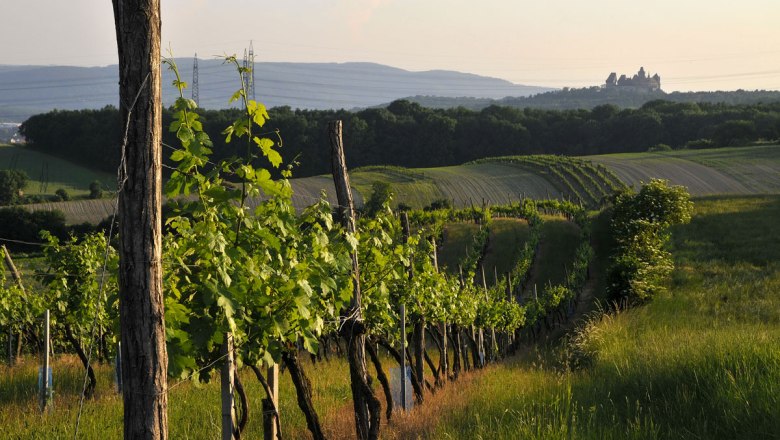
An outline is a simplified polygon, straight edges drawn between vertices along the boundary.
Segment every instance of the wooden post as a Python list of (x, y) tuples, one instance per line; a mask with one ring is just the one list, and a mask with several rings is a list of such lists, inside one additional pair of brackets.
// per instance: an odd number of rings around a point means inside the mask
[[(9, 326), (8, 335), (9, 340), (8, 355), (9, 366), (12, 367), (15, 365), (17, 359), (21, 356), (22, 344), (22, 335), (20, 331), (16, 338), (16, 347), (14, 347), (14, 334)], [(20, 275), (14, 263), (10, 253), (4, 245), (0, 245), (3, 251), (5, 263), (11, 273), (12, 277), (22, 292), (23, 296), (25, 293), (25, 289)]]
[(400, 325), (401, 329), (400, 333), (401, 337), (401, 351), (400, 349), (401, 357), (400, 389), (401, 399), (401, 406), (403, 411), (407, 411), (407, 389), (406, 378), (407, 376), (406, 371), (407, 367), (406, 362), (406, 315), (405, 304), (400, 304)]
[[(439, 324), (439, 328), (441, 337), (441, 354), (439, 362), (440, 378), (441, 383), (445, 383), (449, 372), (448, 357), (447, 334), (447, 324), (445, 320)], [(437, 246), (435, 237), (432, 238), (433, 252), (433, 261), (435, 270), (438, 274), (439, 270), (437, 251)]]
[[(271, 394), (270, 398), (273, 404), (273, 408), (277, 408), (277, 413), (265, 415), (265, 413), (263, 418), (264, 422), (264, 440), (275, 440), (279, 435), (277, 428), (278, 421), (276, 420), (279, 416), (278, 412), (279, 404), (278, 396), (279, 397), (279, 364), (275, 364), (267, 368), (267, 381)], [(270, 404), (267, 409), (265, 403), (263, 406), (264, 413), (266, 411), (270, 411)]]
[(119, 240), (119, 306), (121, 347), (124, 364), (122, 382), (131, 392), (123, 393), (123, 408), (124, 438), (138, 440), (164, 440), (168, 438), (168, 392), (167, 375), (168, 371), (162, 281), (162, 172), (162, 104), (160, 40), (161, 36), (160, 0), (112, 0), (118, 52), (119, 111), (122, 137), (116, 140), (121, 147), (118, 196)]
[(118, 341), (116, 358), (115, 362), (116, 380), (117, 394), (123, 394), (122, 373), (122, 367), (121, 346), (121, 342)]
[(236, 418), (235, 413), (234, 390), (235, 390), (234, 373), (234, 361), (233, 338), (232, 333), (226, 333), (222, 349), (222, 354), (225, 358), (221, 371), (221, 404), (222, 426), (222, 440), (235, 440), (235, 422)]
[(12, 276), (14, 280), (22, 291), (23, 294), (25, 291), (22, 281), (21, 277), (13, 261), (10, 253), (4, 245), (0, 245), (2, 248), (4, 255), (5, 262), (10, 271)]
[(506, 281), (507, 285), (506, 288), (507, 300), (511, 302), (512, 301), (513, 301), (512, 287), (511, 282), (511, 274), (510, 272), (506, 272)]
[[(411, 234), (411, 229), (409, 226), (409, 214), (405, 211), (401, 213), (401, 225), (404, 243), (407, 243)], [(404, 321), (403, 319), (404, 330), (402, 334), (404, 344), (401, 353), (404, 357), (404, 374), (406, 374), (406, 304), (404, 304)], [(409, 369), (414, 369), (415, 374), (420, 384), (421, 389), (425, 389), (425, 378), (420, 374), (416, 365), (409, 365)], [(414, 267), (411, 261), (407, 270), (407, 275), (410, 281), (414, 276)], [(417, 335), (417, 328), (415, 327), (412, 333), (412, 339), (415, 343), (415, 348), (418, 346), (416, 337)], [(421, 392), (417, 397), (418, 402), (422, 403), (424, 398), (424, 393)], [(422, 365), (421, 357), (418, 357), (418, 365)]]
[(41, 404), (41, 412), (46, 412), (51, 399), (51, 385), (49, 382), (49, 377), (50, 359), (49, 355), (50, 339), (50, 312), (47, 308), (44, 315), (44, 328), (42, 373), (40, 404)]
[[(352, 269), (353, 295), (346, 319), (342, 326), (342, 336), (347, 343), (347, 355), (350, 366), (351, 387), (355, 414), (356, 432), (359, 440), (378, 438), (379, 427), (380, 405), (367, 381), (368, 376), (366, 367), (365, 352), (365, 337), (361, 307), (361, 298), (358, 257), (356, 250), (352, 255)], [(342, 225), (348, 234), (355, 234), (356, 228), (353, 200), (344, 152), (342, 133), (343, 129), (341, 120), (328, 123), (328, 133), (331, 150), (332, 171)]]

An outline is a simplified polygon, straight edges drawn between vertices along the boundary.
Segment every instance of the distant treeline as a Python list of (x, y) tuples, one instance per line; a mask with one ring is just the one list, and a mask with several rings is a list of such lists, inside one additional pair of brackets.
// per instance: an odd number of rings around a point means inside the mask
[(507, 97), (499, 99), (460, 97), (415, 96), (406, 98), (425, 107), (438, 108), (450, 108), (463, 107), (475, 110), (481, 110), (493, 105), (521, 108), (533, 108), (551, 110), (580, 109), (591, 109), (601, 105), (612, 104), (622, 108), (638, 108), (650, 101), (661, 100), (679, 103), (703, 103), (735, 105), (749, 105), (759, 103), (780, 102), (780, 91), (756, 90), (689, 92), (675, 92), (667, 93), (660, 90), (649, 91), (615, 88), (605, 88), (596, 86), (584, 88), (568, 88), (520, 97)]
[[(400, 99), (385, 107), (352, 112), (344, 110), (295, 110), (285, 107), (270, 109), (271, 118), (263, 129), (270, 132), (278, 128), (283, 139), (282, 153), (285, 161), (297, 160), (300, 164), (295, 171), (296, 177), (328, 173), (330, 164), (326, 127), (329, 120), (343, 119), (347, 162), (351, 168), (369, 165), (395, 165), (409, 167), (428, 167), (452, 165), (490, 156), (534, 154), (582, 155), (645, 151), (651, 148), (696, 148), (741, 145), (763, 140), (777, 140), (780, 136), (780, 102), (744, 105), (681, 103), (657, 100), (646, 103), (637, 109), (622, 109), (612, 104), (599, 105), (589, 110), (548, 110), (494, 106), (478, 111), (463, 108), (433, 109)], [(108, 107), (100, 110), (56, 111), (34, 116), (22, 124), (21, 131), (32, 148), (110, 172), (115, 171), (119, 155), (120, 123), (117, 109)], [(200, 118), (215, 144), (215, 158), (229, 156), (244, 151), (244, 146), (235, 142), (225, 145), (221, 131), (238, 116), (238, 110), (203, 110)], [(173, 135), (166, 128), (163, 141), (169, 145), (176, 145)], [(165, 127), (170, 124), (171, 116), (166, 110), (162, 119)], [(164, 149), (166, 159), (171, 151)]]

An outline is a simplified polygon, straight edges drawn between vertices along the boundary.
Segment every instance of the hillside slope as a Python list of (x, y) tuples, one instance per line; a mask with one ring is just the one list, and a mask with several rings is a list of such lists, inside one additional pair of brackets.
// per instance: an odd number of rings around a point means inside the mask
[[(579, 201), (595, 208), (616, 187), (615, 176), (625, 185), (637, 187), (653, 178), (667, 179), (673, 184), (686, 186), (693, 196), (755, 194), (780, 194), (780, 145), (762, 146), (704, 150), (677, 151), (668, 153), (636, 153), (557, 159), (551, 156), (535, 156), (498, 158), (451, 167), (409, 169), (397, 167), (368, 167), (351, 170), (350, 174), (357, 206), (361, 206), (364, 199), (371, 197), (371, 185), (376, 181), (389, 183), (395, 195), (394, 203), (421, 208), (436, 200), (447, 200), (457, 207), (486, 204), (504, 204), (525, 197), (537, 199), (561, 198)], [(295, 194), (293, 201), (298, 208), (313, 204), (324, 190), (331, 204), (336, 203), (331, 176), (324, 175), (290, 180)], [(95, 222), (103, 219), (96, 216), (111, 211), (112, 202), (108, 199), (93, 202), (107, 207), (87, 206), (85, 201), (28, 205), (29, 209), (62, 209), (70, 223)]]

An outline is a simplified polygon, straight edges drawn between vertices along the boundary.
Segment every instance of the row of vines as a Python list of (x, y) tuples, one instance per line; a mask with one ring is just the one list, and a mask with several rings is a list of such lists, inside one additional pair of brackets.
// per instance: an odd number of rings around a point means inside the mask
[[(311, 397), (310, 385), (299, 359), (301, 351), (316, 355), (333, 341), (354, 344), (356, 334), (366, 338), (357, 351), (367, 353), (385, 395), (385, 417), (389, 419), (395, 406), (376, 346), (382, 346), (398, 364), (412, 364), (411, 381), (416, 401), (423, 404), (426, 390), (434, 391), (466, 370), (478, 367), (514, 352), (522, 340), (534, 339), (541, 329), (569, 316), (587, 277), (591, 253), (587, 217), (579, 203), (550, 200), (538, 202), (527, 199), (511, 205), (456, 210), (416, 211), (400, 216), (385, 206), (373, 215), (358, 218), (355, 233), (347, 232), (340, 221), (346, 207), (329, 205), (324, 199), (299, 213), (293, 208), (289, 183), (292, 167), (282, 165), (281, 140), (259, 130), (269, 118), (263, 105), (248, 99), (243, 87), (232, 98), (241, 101), (247, 112), (223, 132), (228, 142), (242, 142), (246, 154), (212, 163), (212, 143), (199, 122), (194, 102), (181, 96), (174, 106), (174, 121), (170, 127), (181, 143), (170, 157), (177, 165), (166, 185), (166, 196), (179, 200), (165, 224), (164, 253), (165, 322), (170, 376), (182, 380), (211, 381), (227, 361), (225, 348), (231, 339), (233, 364), (251, 368), (270, 394), (261, 368), (284, 364), (291, 376), (313, 438), (324, 438)], [(95, 389), (95, 376), (91, 372), (92, 353), (105, 360), (114, 357), (118, 340), (117, 256), (108, 238), (100, 233), (62, 241), (44, 233), (43, 259), (34, 273), (44, 290), (32, 296), (0, 272), (0, 326), (34, 346), (41, 345), (37, 323), (44, 310), (51, 310), (54, 333), (76, 353), (89, 373), (88, 395)], [(543, 221), (540, 211), (561, 213), (579, 224), (583, 233), (575, 261), (562, 285), (547, 286), (533, 298), (522, 297), (523, 285), (533, 264)], [(499, 281), (488, 288), (481, 265), (494, 216), (523, 218), (528, 221), (532, 233), (513, 268)], [(438, 269), (436, 254), (447, 222), (474, 221), (480, 228), (460, 266), (460, 273), (454, 276)], [(353, 387), (363, 394), (355, 413), (364, 405), (371, 420), (357, 431), (362, 438), (378, 437), (381, 405), (370, 387), (361, 387), (353, 375)], [(240, 416), (235, 435), (239, 437), (249, 410), (242, 385), (235, 384)], [(400, 304), (405, 306), (410, 330), (402, 335)], [(439, 349), (439, 364), (434, 363), (428, 350)], [(234, 58), (229, 58), (241, 76), (246, 72)], [(248, 200), (263, 197), (264, 201), (249, 208)], [(352, 373), (356, 362), (365, 362), (365, 358), (349, 359)], [(174, 82), (181, 92), (186, 86), (179, 78)], [(359, 284), (360, 301), (355, 304), (354, 295)]]

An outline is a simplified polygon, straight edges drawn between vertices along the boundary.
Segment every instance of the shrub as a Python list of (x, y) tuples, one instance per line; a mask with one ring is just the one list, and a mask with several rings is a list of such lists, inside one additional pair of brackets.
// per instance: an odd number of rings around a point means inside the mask
[(660, 143), (655, 145), (648, 148), (648, 152), (665, 152), (672, 151), (672, 147), (667, 144)]
[(102, 198), (103, 194), (102, 183), (96, 180), (89, 184), (89, 192), (90, 190), (89, 197), (91, 199), (98, 199)]
[(658, 293), (664, 290), (664, 283), (673, 268), (671, 254), (664, 249), (669, 239), (668, 229), (673, 225), (690, 222), (693, 205), (685, 188), (681, 186), (670, 186), (666, 180), (653, 179), (636, 194), (626, 191), (616, 194), (613, 198), (613, 208), (611, 222), (611, 227), (615, 242), (615, 246), (607, 276), (607, 291), (609, 299), (623, 306), (640, 303), (648, 300)]
[(701, 139), (693, 140), (689, 141), (685, 144), (685, 148), (692, 149), (702, 149), (713, 148), (717, 145), (712, 140), (703, 138)]
[(28, 182), (28, 176), (24, 171), (18, 170), (0, 170), (0, 205), (10, 205), (19, 203), (23, 195), (23, 190)]
[(70, 196), (68, 192), (64, 188), (60, 188), (55, 191), (55, 193), (56, 199), (60, 201), (66, 201), (70, 200)]
[[(60, 211), (37, 211), (31, 212), (20, 207), (12, 207), (0, 209), (0, 236), (12, 238), (16, 240), (35, 243), (41, 241), (39, 234), (41, 230), (48, 230), (52, 235), (62, 238), (67, 237), (68, 230), (65, 224), (65, 215)], [(8, 247), (13, 249), (26, 251), (35, 250), (40, 250), (36, 247), (31, 247), (23, 244), (15, 243), (8, 243)]]

